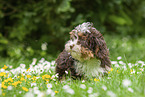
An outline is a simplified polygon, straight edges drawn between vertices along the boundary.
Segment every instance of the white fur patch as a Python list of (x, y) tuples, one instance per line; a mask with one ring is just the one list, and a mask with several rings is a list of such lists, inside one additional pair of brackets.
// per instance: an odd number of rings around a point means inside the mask
[[(65, 50), (70, 53), (71, 53), (72, 57), (78, 60), (82, 59), (81, 58), (81, 45), (78, 45), (77, 43), (77, 39), (73, 40), (71, 40), (67, 42), (65, 46)], [(73, 46), (73, 48), (70, 47)]]
[(88, 60), (82, 63), (83, 62), (76, 62), (75, 64), (76, 72), (80, 74), (82, 74), (86, 77), (89, 78), (96, 77), (103, 74), (104, 72), (104, 70), (101, 66), (100, 68), (101, 61), (95, 58)]
[(78, 25), (75, 29), (79, 32), (86, 33), (88, 33), (86, 32), (91, 33), (89, 30), (92, 25), (90, 22), (85, 22), (87, 23), (84, 23), (80, 25)]
[[(79, 62), (75, 62), (75, 66), (76, 70), (77, 73), (82, 74), (86, 77), (88, 78), (100, 76), (98, 75), (103, 74), (104, 70), (101, 66), (100, 68), (101, 61), (99, 59), (95, 58), (93, 58), (85, 59), (80, 56), (82, 56), (81, 53), (81, 45), (78, 45), (77, 43), (77, 39), (75, 40), (70, 40), (66, 43), (65, 48), (66, 51), (70, 53), (73, 58), (79, 60)], [(73, 48), (70, 47), (73, 46)]]

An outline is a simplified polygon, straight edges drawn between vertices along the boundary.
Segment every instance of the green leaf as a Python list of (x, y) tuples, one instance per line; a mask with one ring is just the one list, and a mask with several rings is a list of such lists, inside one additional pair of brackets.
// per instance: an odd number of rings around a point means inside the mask
[(69, 11), (74, 12), (74, 10), (71, 6), (70, 1), (72, 0), (63, 0), (59, 7), (58, 7), (57, 11), (58, 13), (62, 12), (66, 12)]
[(133, 23), (132, 19), (127, 15), (128, 14), (122, 11), (120, 12), (122, 16), (123, 16), (126, 21), (127, 25), (132, 25)]
[(0, 38), (0, 43), (4, 44), (8, 44), (8, 40), (4, 38), (2, 38), (1, 40)]
[(122, 17), (113, 15), (110, 15), (109, 18), (111, 21), (119, 25), (125, 25), (126, 24), (126, 20)]

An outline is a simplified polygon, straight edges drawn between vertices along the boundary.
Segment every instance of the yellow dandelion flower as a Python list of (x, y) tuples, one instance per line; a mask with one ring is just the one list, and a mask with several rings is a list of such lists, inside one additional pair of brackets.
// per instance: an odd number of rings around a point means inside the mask
[(49, 75), (43, 75), (42, 78), (44, 80), (52, 77)]
[(3, 96), (5, 96), (5, 93), (2, 93)]
[(20, 76), (17, 76), (17, 78), (20, 78)]
[(112, 67), (110, 71), (113, 71), (113, 69)]
[(2, 82), (1, 87), (5, 89), (7, 88), (7, 85), (6, 87), (5, 82)]
[(109, 71), (108, 74), (110, 73)]
[(5, 85), (0, 86), (5, 89), (8, 87)]
[(5, 72), (1, 72), (0, 75), (1, 76), (5, 76), (7, 74)]
[(25, 87), (23, 87), (21, 88), (25, 91), (27, 91), (29, 90)]
[(117, 72), (118, 73), (119, 73), (118, 69)]
[(35, 80), (36, 80), (36, 76), (33, 76), (34, 77), (30, 79)]
[(60, 93), (57, 91), (55, 91), (55, 93)]
[(32, 76), (30, 75), (26, 75), (27, 78), (30, 78)]
[(47, 78), (51, 78), (51, 76), (49, 75), (44, 76)]
[(21, 81), (17, 81), (17, 83), (23, 83)]
[(30, 71), (30, 68), (29, 68), (25, 71)]
[(25, 81), (26, 83), (26, 79), (24, 79), (24, 77), (21, 77), (20, 81)]
[(46, 79), (44, 80), (48, 82), (49, 80), (50, 79)]
[(130, 71), (131, 72), (133, 72), (132, 68)]
[(1, 69), (7, 69), (8, 68), (5, 64), (4, 67)]
[(21, 74), (22, 77), (25, 77), (23, 76), (25, 75)]
[(7, 83), (9, 81), (6, 79), (3, 81)]
[(8, 81), (13, 82), (13, 79), (11, 77), (7, 79)]
[(18, 84), (23, 83), (20, 81), (18, 81), (11, 84), (16, 87)]
[(94, 81), (96, 81), (96, 82), (100, 80), (95, 78)]
[(35, 81), (31, 82), (33, 83), (37, 82)]

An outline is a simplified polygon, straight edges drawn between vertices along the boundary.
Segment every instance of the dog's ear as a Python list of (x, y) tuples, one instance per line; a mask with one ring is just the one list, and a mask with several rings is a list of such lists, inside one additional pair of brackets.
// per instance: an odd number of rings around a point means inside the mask
[(109, 57), (109, 49), (108, 51), (106, 43), (101, 33), (94, 28), (93, 28), (89, 30), (92, 32), (87, 35), (87, 39), (86, 43), (88, 44), (86, 44), (90, 50), (92, 50), (94, 54), (97, 58), (101, 60), (101, 67), (104, 67), (104, 69), (107, 64), (107, 67), (111, 67), (111, 63)]

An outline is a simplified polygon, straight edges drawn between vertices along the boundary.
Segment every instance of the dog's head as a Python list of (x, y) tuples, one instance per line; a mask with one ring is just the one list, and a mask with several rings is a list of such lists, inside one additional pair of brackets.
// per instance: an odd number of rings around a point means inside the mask
[[(94, 53), (90, 46), (91, 40), (88, 40), (89, 38), (91, 39), (92, 37), (92, 35), (90, 34), (94, 33), (90, 31), (92, 31), (92, 24), (88, 22), (86, 23), (82, 23), (84, 24), (78, 25), (74, 30), (73, 29), (70, 33), (71, 40), (68, 41), (65, 46), (65, 50), (69, 52), (70, 54), (71, 52), (72, 57), (80, 61), (88, 60), (92, 58), (94, 58)], [(93, 40), (92, 41), (93, 43)]]

